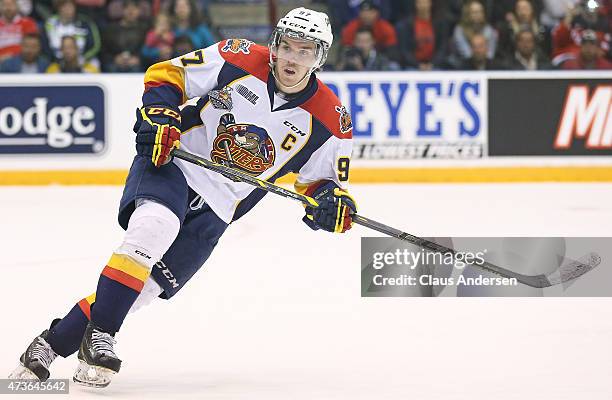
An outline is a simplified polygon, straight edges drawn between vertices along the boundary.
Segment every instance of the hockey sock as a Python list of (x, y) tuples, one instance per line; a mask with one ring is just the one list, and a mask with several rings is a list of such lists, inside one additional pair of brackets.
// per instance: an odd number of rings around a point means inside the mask
[(90, 319), (91, 306), (95, 299), (95, 293), (81, 300), (69, 311), (67, 315), (52, 326), (47, 337), (47, 341), (56, 353), (63, 357), (67, 357), (77, 351), (83, 336), (86, 327)]
[(130, 257), (122, 254), (114, 253), (101, 274), (97, 285), (95, 305), (91, 309), (91, 321), (100, 329), (111, 334), (117, 333), (132, 305), (136, 300), (150, 274), (150, 270), (145, 266), (140, 264)]

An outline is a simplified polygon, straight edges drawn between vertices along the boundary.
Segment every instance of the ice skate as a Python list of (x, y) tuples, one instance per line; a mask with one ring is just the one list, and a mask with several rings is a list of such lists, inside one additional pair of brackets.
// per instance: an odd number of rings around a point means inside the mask
[(91, 387), (105, 387), (109, 385), (113, 375), (120, 371), (121, 361), (114, 352), (113, 345), (117, 342), (112, 335), (98, 329), (90, 322), (87, 327), (78, 353), (79, 364), (73, 377), (73, 381), (79, 384)]
[(57, 355), (46, 340), (49, 331), (47, 329), (35, 338), (20, 358), (20, 365), (9, 375), (9, 379), (24, 379), (37, 380), (43, 382), (49, 378), (49, 367)]

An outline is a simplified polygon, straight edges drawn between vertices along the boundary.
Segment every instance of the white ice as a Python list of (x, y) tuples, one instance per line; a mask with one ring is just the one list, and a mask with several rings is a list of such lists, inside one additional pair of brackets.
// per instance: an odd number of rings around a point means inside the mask
[[(229, 229), (203, 270), (171, 301), (159, 300), (129, 317), (118, 336), (117, 352), (125, 363), (109, 387), (98, 391), (70, 385), (72, 398), (299, 399), (466, 399), (555, 399), (612, 399), (612, 298), (360, 298), (360, 236), (378, 236), (359, 226), (343, 237), (310, 230), (300, 222), (301, 205), (270, 195), (250, 214)], [(46, 328), (52, 318), (64, 315), (78, 300), (94, 291), (100, 271), (123, 235), (115, 220), (121, 187), (0, 187), (0, 257), (2, 322), (0, 348), (0, 371), (7, 376), (32, 338)], [(422, 236), (500, 236), (521, 235), (610, 236), (612, 217), (612, 186), (608, 184), (537, 184), (491, 185), (355, 185), (352, 190), (358, 200), (362, 214)], [(77, 363), (74, 356), (56, 361), (52, 368), (52, 378), (70, 378)]]

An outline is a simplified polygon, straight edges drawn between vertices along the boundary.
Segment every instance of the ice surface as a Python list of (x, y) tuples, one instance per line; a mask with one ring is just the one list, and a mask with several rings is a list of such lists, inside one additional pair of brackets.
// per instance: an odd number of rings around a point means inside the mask
[[(299, 221), (303, 210), (299, 204), (269, 195), (260, 206), (229, 229), (204, 269), (171, 301), (160, 300), (130, 316), (118, 336), (117, 352), (124, 361), (122, 370), (107, 389), (97, 390), (71, 386), (71, 398), (108, 398), (297, 399), (496, 399), (612, 399), (612, 300), (607, 298), (360, 298), (359, 242), (362, 235), (379, 236), (359, 226), (345, 237), (311, 231)], [(4, 187), (0, 189), (1, 222), (0, 238), (2, 283), (1, 303), (3, 318), (0, 348), (0, 369), (7, 376), (32, 338), (46, 328), (52, 317), (62, 316), (75, 302), (94, 291), (99, 273), (123, 235), (115, 220), (120, 187)], [(362, 214), (420, 236), (501, 236), (520, 235), (611, 236), (612, 186), (608, 184), (537, 184), (485, 185), (357, 185), (352, 188)], [(74, 357), (55, 361), (51, 377), (70, 378), (78, 361)]]

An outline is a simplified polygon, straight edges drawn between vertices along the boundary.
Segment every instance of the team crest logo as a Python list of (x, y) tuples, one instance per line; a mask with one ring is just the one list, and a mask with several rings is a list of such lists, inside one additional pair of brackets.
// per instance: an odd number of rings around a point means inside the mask
[(245, 39), (228, 39), (223, 47), (220, 51), (227, 52), (237, 53), (241, 52), (245, 54), (250, 54), (250, 46), (254, 43), (250, 41)]
[(273, 166), (275, 159), (275, 153), (274, 144), (265, 129), (248, 123), (236, 123), (234, 117), (230, 112), (221, 116), (217, 131), (217, 136), (213, 143), (213, 149), (211, 153), (211, 160), (217, 163), (228, 164), (243, 171), (257, 176)]
[(350, 115), (344, 106), (335, 106), (335, 110), (340, 114), (339, 118), (340, 132), (343, 134), (348, 133), (352, 128), (352, 120)]
[(214, 108), (218, 109), (231, 110), (233, 106), (232, 97), (231, 98), (232, 87), (226, 86), (220, 90), (213, 90), (209, 92), (209, 98)]

